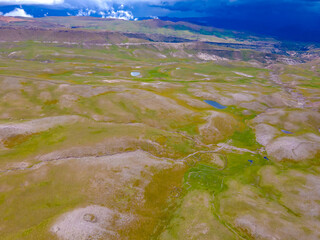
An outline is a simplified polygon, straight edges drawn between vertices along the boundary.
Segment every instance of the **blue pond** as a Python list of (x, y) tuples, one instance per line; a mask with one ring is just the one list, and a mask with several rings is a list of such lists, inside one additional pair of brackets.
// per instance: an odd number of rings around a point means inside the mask
[(248, 160), (248, 163), (249, 161), (252, 165), (253, 161), (254, 160)]
[(203, 101), (210, 105), (218, 109), (224, 109), (228, 107), (224, 106), (217, 102), (209, 100), (205, 100)]
[(140, 72), (131, 72), (131, 76), (138, 77), (136, 76), (140, 76)]
[(263, 158), (269, 161), (268, 157), (264, 156), (266, 157)]
[(281, 130), (283, 133), (288, 134), (294, 134), (292, 132), (285, 130)]

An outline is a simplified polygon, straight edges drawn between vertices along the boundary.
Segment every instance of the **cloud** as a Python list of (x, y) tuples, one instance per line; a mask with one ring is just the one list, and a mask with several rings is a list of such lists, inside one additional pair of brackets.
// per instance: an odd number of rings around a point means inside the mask
[(131, 11), (120, 10), (116, 10), (113, 8), (112, 8), (109, 10), (102, 11), (98, 11), (91, 9), (87, 8), (85, 9), (80, 9), (76, 15), (77, 16), (93, 16), (97, 17), (98, 16), (104, 18), (113, 18), (127, 20), (135, 20), (134, 16)]
[(108, 15), (104, 16), (106, 18), (115, 18), (125, 20), (134, 20), (134, 17), (131, 11), (127, 11), (121, 10), (115, 11), (113, 10), (109, 12)]
[(76, 16), (91, 16), (91, 15), (96, 13), (96, 11), (94, 10), (88, 9), (82, 10), (84, 9), (80, 9)]
[(5, 5), (36, 5), (34, 4), (41, 5), (50, 5), (63, 4), (64, 2), (64, 0), (0, 0), (0, 4)]
[(5, 14), (4, 16), (17, 17), (25, 17), (32, 18), (33, 16), (26, 13), (24, 9), (20, 8), (15, 8), (14, 10)]

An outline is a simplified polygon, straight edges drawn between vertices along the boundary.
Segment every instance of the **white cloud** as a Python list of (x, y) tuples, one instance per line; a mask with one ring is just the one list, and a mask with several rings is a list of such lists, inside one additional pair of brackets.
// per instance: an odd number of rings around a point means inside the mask
[(14, 10), (5, 14), (4, 16), (17, 17), (27, 17), (32, 18), (33, 16), (26, 13), (24, 9), (20, 8), (15, 8)]
[(80, 9), (77, 14), (76, 16), (93, 16), (91, 15), (97, 16), (97, 15), (102, 17), (103, 18), (113, 18), (127, 20), (134, 20), (134, 16), (131, 11), (119, 10), (116, 11), (113, 7), (109, 10), (105, 10), (97, 12), (96, 10), (85, 8), (87, 9)]
[(134, 17), (131, 11), (118, 10), (118, 11), (111, 10), (108, 14), (108, 15), (105, 16), (105, 18), (114, 18), (126, 20), (134, 20)]
[(0, 0), (0, 4), (20, 5), (27, 4), (34, 4), (47, 5), (51, 5), (60, 4), (64, 3), (64, 0)]
[(78, 16), (89, 16), (96, 13), (96, 11), (94, 10), (88, 9), (88, 8), (84, 10), (82, 9), (80, 9), (77, 15)]

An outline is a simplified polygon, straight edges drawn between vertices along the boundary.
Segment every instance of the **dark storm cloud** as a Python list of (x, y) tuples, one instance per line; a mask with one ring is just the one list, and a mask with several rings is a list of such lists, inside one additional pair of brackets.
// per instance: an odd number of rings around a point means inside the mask
[(199, 22), (219, 27), (250, 31), (263, 34), (271, 35), (287, 39), (307, 41), (320, 41), (320, 33), (319, 29), (320, 23), (320, 1), (316, 0), (238, 0), (230, 1), (226, 0), (206, 1), (201, 1), (192, 0), (188, 1), (166, 2), (161, 5), (153, 5), (153, 7), (164, 8), (170, 10), (169, 17), (185, 17), (187, 13), (192, 13), (197, 17), (192, 20)]
[(222, 10), (224, 12), (228, 11), (233, 14), (240, 14), (243, 12), (248, 12), (252, 10), (263, 11), (269, 11), (271, 14), (278, 11), (283, 12), (290, 10), (289, 14), (294, 12), (309, 11), (319, 12), (317, 11), (320, 5), (320, 1), (316, 0), (230, 0), (205, 0), (201, 1), (197, 0), (188, 0), (190, 1), (163, 2), (160, 4), (154, 4), (153, 7), (160, 7), (169, 9), (173, 11), (192, 11), (204, 13), (208, 15), (219, 14), (218, 10)]

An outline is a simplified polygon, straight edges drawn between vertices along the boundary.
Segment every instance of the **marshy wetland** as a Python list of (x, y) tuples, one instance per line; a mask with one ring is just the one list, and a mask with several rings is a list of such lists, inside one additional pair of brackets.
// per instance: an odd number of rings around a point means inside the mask
[(192, 50), (190, 43), (159, 43), (144, 45), (131, 45), (89, 46), (26, 41), (0, 42), (0, 239), (59, 239), (63, 240), (110, 239), (208, 239), (212, 240), (239, 239), (320, 239), (320, 136), (319, 132), (320, 122), (320, 61), (316, 59), (290, 65), (282, 61), (260, 61), (259, 53), (237, 50), (246, 57), (217, 56), (209, 52), (199, 55), (199, 50)]

